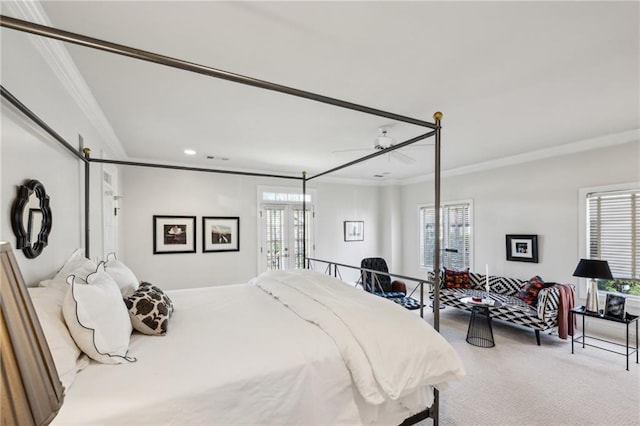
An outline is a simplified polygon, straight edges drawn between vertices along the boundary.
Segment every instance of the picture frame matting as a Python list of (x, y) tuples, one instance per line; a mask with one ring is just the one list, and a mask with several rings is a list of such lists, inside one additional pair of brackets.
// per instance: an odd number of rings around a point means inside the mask
[(344, 221), (344, 241), (347, 242), (360, 241), (364, 241), (364, 221)]
[(207, 216), (202, 218), (202, 245), (203, 253), (214, 252), (231, 252), (240, 250), (240, 217), (214, 216)]
[(161, 215), (153, 215), (153, 254), (165, 254), (192, 253), (196, 253), (196, 216)]
[(538, 246), (537, 235), (533, 234), (506, 234), (506, 259), (509, 261), (514, 261), (538, 263)]

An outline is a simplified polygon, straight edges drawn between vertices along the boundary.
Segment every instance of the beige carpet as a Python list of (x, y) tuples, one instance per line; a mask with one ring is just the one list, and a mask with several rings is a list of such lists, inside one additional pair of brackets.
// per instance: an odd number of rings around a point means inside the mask
[[(593, 348), (576, 345), (575, 354), (571, 355), (571, 341), (541, 332), (541, 347), (536, 344), (533, 330), (499, 321), (492, 322), (496, 347), (480, 349), (465, 342), (469, 313), (449, 307), (441, 311), (440, 331), (459, 353), (467, 371), (467, 376), (441, 393), (440, 412), (440, 425), (640, 425), (640, 365), (635, 363), (635, 353), (630, 359), (630, 371), (626, 371), (625, 356)], [(431, 312), (425, 312), (425, 319), (432, 324)], [(419, 425), (430, 425), (432, 420), (425, 420)]]

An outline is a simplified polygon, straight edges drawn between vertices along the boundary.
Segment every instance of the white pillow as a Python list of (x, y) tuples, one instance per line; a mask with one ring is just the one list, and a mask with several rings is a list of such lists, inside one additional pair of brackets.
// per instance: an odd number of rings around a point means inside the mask
[(69, 333), (62, 314), (62, 306), (67, 289), (55, 288), (51, 287), (47, 288), (28, 288), (28, 290), (55, 364), (58, 375), (64, 387), (69, 389), (78, 372), (88, 364), (88, 358), (82, 354)]
[(62, 280), (66, 281), (70, 275), (74, 275), (84, 281), (88, 275), (96, 271), (97, 265), (92, 261), (84, 256), (83, 249), (78, 248), (71, 256), (55, 276), (52, 280)]
[(105, 264), (105, 270), (115, 281), (118, 285), (124, 298), (128, 297), (134, 293), (139, 287), (139, 281), (133, 272), (123, 263), (116, 258), (115, 253), (110, 253), (107, 257)]
[(67, 292), (63, 306), (63, 314), (71, 335), (79, 348), (91, 358), (99, 362), (107, 364), (115, 364), (134, 361), (136, 360), (127, 356), (132, 328), (128, 312), (119, 289), (114, 280), (105, 272), (103, 263), (101, 263), (95, 273), (90, 274), (87, 278), (87, 284), (83, 283), (74, 276), (69, 276), (68, 281), (71, 286)]

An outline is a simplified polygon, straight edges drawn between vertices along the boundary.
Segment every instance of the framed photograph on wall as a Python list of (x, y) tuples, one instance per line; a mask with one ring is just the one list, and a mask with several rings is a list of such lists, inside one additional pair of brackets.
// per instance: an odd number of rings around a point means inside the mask
[(203, 252), (222, 252), (239, 251), (240, 247), (239, 240), (239, 217), (202, 217)]
[(621, 319), (625, 319), (625, 310), (626, 298), (623, 296), (610, 293), (607, 293), (606, 298), (604, 314), (606, 316)]
[(153, 215), (153, 254), (190, 253), (196, 253), (196, 216), (169, 216)]
[(508, 234), (506, 237), (506, 259), (509, 261), (517, 261), (538, 263), (538, 258), (537, 235), (522, 235)]
[(364, 221), (344, 221), (344, 242), (355, 241), (364, 241)]

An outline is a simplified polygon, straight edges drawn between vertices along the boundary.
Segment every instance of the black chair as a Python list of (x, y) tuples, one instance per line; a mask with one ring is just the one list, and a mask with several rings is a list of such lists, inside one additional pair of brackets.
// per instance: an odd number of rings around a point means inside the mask
[(397, 280), (392, 281), (390, 276), (388, 274), (389, 270), (385, 260), (379, 257), (375, 257), (371, 258), (364, 258), (361, 262), (361, 268), (382, 272), (379, 274), (367, 271), (361, 271), (361, 282), (366, 291), (376, 293), (401, 293), (399, 297), (406, 295), (406, 285), (404, 282)]
[(390, 300), (401, 305), (406, 308), (412, 310), (421, 308), (419, 301), (411, 297), (406, 297), (406, 285), (403, 281), (397, 280), (391, 280), (386, 262), (383, 258), (375, 257), (377, 258), (366, 258), (361, 261), (361, 268), (381, 272), (379, 273), (368, 271), (361, 271), (360, 282), (365, 290), (372, 293)]

